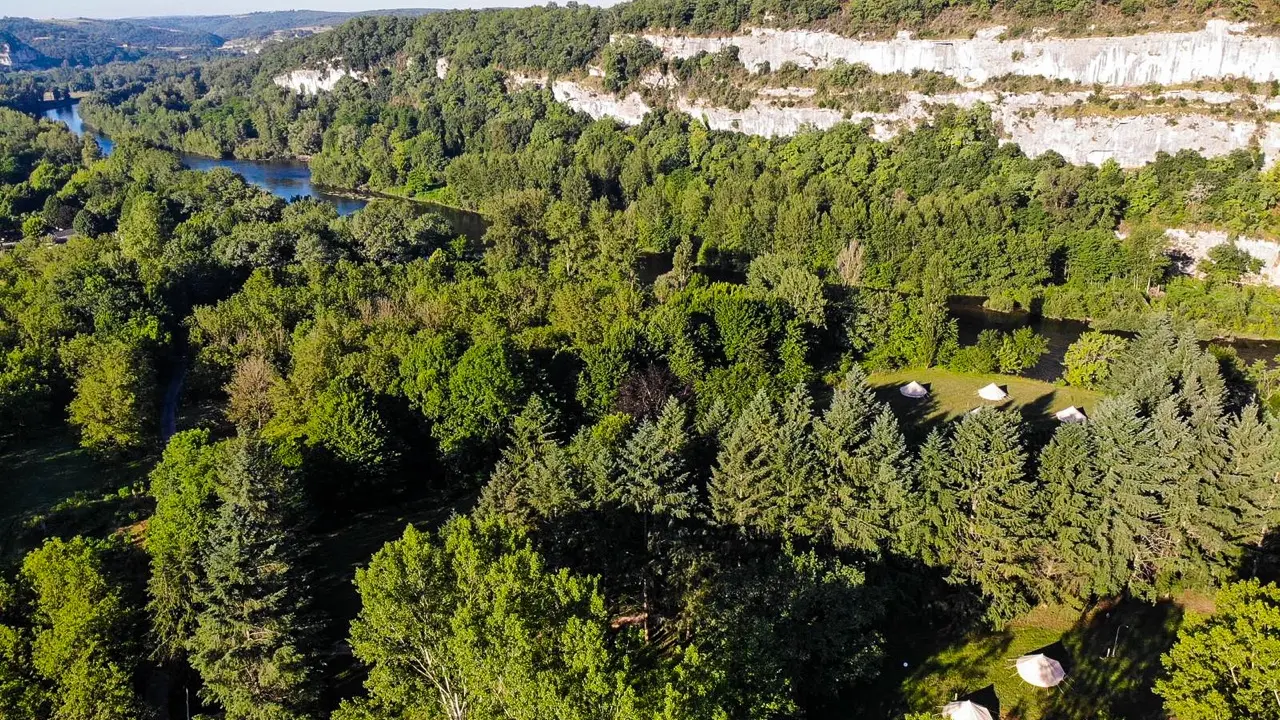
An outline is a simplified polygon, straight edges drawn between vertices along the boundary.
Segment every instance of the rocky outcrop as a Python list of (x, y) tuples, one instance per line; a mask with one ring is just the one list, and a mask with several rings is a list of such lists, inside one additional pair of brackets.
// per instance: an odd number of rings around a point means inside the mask
[(43, 56), (38, 52), (7, 33), (1, 33), (0, 38), (0, 70), (20, 70), (37, 69), (47, 65)]
[(273, 77), (273, 82), (278, 86), (288, 88), (300, 93), (307, 94), (331, 91), (343, 77), (364, 81), (364, 73), (336, 65), (336, 61), (321, 69), (299, 69)]
[[(1205, 259), (1212, 248), (1231, 241), (1231, 237), (1225, 231), (1169, 229), (1164, 232), (1169, 242), (1169, 250), (1181, 261), (1179, 269), (1184, 273), (1199, 274), (1194, 268), (1201, 260)], [(1237, 247), (1263, 262), (1263, 267), (1258, 273), (1245, 277), (1244, 282), (1280, 286), (1280, 243), (1254, 238), (1239, 237), (1235, 239)]]
[[(575, 82), (556, 80), (551, 83), (552, 96), (559, 102), (563, 103), (576, 110), (586, 113), (596, 119), (609, 117), (628, 125), (638, 125), (652, 108), (638, 94), (633, 92), (621, 99), (610, 93), (592, 89)], [(511, 74), (510, 79), (514, 87), (546, 87), (548, 79), (515, 74)]]
[[(1123, 167), (1136, 167), (1152, 162), (1161, 151), (1172, 154), (1189, 148), (1206, 156), (1220, 156), (1242, 148), (1257, 147), (1266, 154), (1268, 166), (1280, 158), (1280, 123), (1225, 119), (1205, 114), (1179, 112), (1108, 115), (1059, 116), (1055, 111), (1077, 105), (1089, 96), (1085, 93), (1032, 93), (1013, 95), (972, 91), (932, 96), (910, 93), (905, 103), (892, 113), (851, 112), (811, 107), (777, 107), (769, 96), (758, 98), (743, 110), (733, 110), (679, 97), (675, 106), (715, 129), (771, 137), (792, 135), (806, 128), (827, 129), (841, 122), (869, 122), (872, 136), (884, 141), (931, 118), (938, 108), (948, 105), (970, 108), (981, 103), (990, 109), (1005, 141), (1018, 144), (1028, 155), (1036, 156), (1053, 150), (1071, 162), (1100, 164), (1111, 159)], [(551, 88), (556, 99), (595, 117), (612, 117), (626, 124), (639, 124), (650, 108), (636, 93), (621, 99), (570, 81), (555, 81)], [(1241, 100), (1240, 94), (1217, 93), (1189, 99), (1222, 103)], [(544, 80), (516, 77), (516, 84), (545, 84)], [(1189, 97), (1189, 91), (1164, 95)]]
[(824, 32), (755, 28), (744, 34), (716, 37), (697, 37), (650, 34), (643, 36), (670, 57), (689, 57), (701, 51), (714, 52), (737, 45), (741, 62), (755, 72), (767, 66), (776, 69), (789, 61), (806, 68), (828, 68), (836, 62), (861, 63), (882, 74), (922, 70), (942, 73), (975, 88), (989, 79), (1007, 74), (1033, 76), (1112, 86), (1176, 85), (1200, 80), (1232, 77), (1263, 81), (1280, 79), (1280, 38), (1247, 34), (1247, 26), (1213, 19), (1201, 32), (1155, 33), (1118, 37), (1002, 39), (1005, 27), (988, 28), (967, 39), (919, 39), (905, 32), (890, 40), (862, 40)]

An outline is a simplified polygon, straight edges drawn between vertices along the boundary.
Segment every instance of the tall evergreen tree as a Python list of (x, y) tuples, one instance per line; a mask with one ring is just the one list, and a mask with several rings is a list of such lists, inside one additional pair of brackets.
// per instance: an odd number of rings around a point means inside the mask
[(900, 529), (896, 544), (906, 554), (919, 558), (931, 566), (943, 566), (952, 562), (960, 542), (960, 532), (963, 518), (957, 494), (950, 485), (950, 449), (948, 439), (942, 431), (934, 429), (926, 438), (920, 448), (912, 485), (907, 498), (907, 512), (903, 514), (907, 520)]
[(302, 547), (293, 527), (297, 520), (297, 490), (294, 475), (278, 461), (272, 448), (257, 438), (235, 439), (220, 478), (222, 503), (203, 565), (207, 584), (200, 600), (203, 607), (190, 648), (191, 663), (204, 680), (203, 697), (222, 706), (227, 720), (298, 720), (309, 717), (316, 696), (312, 670), (306, 654), (312, 632), (306, 617), (306, 582), (297, 564)]
[(570, 463), (565, 450), (557, 441), (554, 434), (556, 421), (553, 409), (540, 397), (535, 395), (530, 398), (521, 414), (514, 419), (510, 442), (481, 495), (478, 507), (480, 514), (498, 514), (516, 526), (527, 528), (538, 519), (552, 517), (572, 509), (582, 502), (584, 494), (578, 475)]
[(1163, 315), (1155, 315), (1149, 318), (1137, 337), (1130, 341), (1112, 366), (1106, 389), (1116, 394), (1128, 394), (1140, 407), (1147, 407), (1170, 395), (1174, 389), (1171, 380), (1171, 375), (1176, 372), (1173, 365), (1181, 365), (1174, 360), (1179, 340), (1170, 317)]
[(696, 511), (697, 497), (687, 466), (688, 439), (686, 408), (675, 398), (669, 398), (656, 419), (642, 423), (628, 442), (619, 458), (617, 483), (612, 498), (624, 506), (646, 514), (682, 519), (687, 518)]
[(1158, 530), (1152, 534), (1151, 551), (1159, 578), (1158, 584), (1163, 591), (1181, 583), (1204, 586), (1210, 582), (1207, 576), (1212, 561), (1227, 548), (1222, 530), (1233, 525), (1230, 509), (1212, 506), (1206, 499), (1217, 479), (1210, 466), (1217, 463), (1216, 459), (1205, 459), (1200, 455), (1214, 452), (1197, 438), (1191, 427), (1181, 416), (1176, 398), (1170, 397), (1159, 404), (1150, 422), (1154, 449), (1151, 468), (1160, 506)]
[(1280, 558), (1266, 558), (1262, 552), (1269, 539), (1273, 539), (1280, 524), (1280, 432), (1274, 420), (1268, 420), (1257, 406), (1250, 405), (1228, 429), (1228, 441), (1233, 453), (1222, 481), (1240, 510), (1240, 522), (1232, 536), (1233, 541), (1244, 546), (1247, 554), (1246, 563), (1242, 569), (1248, 574), (1257, 575), (1267, 562), (1280, 562)]
[(814, 435), (824, 461), (820, 492), (808, 508), (816, 531), (838, 546), (870, 551), (876, 549), (887, 534), (886, 518), (874, 507), (877, 494), (872, 482), (874, 460), (870, 454), (871, 427), (880, 405), (876, 401), (862, 370), (855, 365), (835, 393), (827, 410), (814, 424)]
[(677, 522), (699, 513), (697, 492), (687, 468), (688, 437), (686, 408), (675, 398), (669, 398), (659, 417), (641, 424), (624, 447), (618, 459), (616, 476), (610, 499), (639, 516), (642, 525), (643, 545), (641, 561), (641, 599), (644, 610), (646, 635), (650, 627), (650, 614), (657, 600), (662, 540), (671, 538)]
[(1090, 490), (1097, 481), (1089, 432), (1084, 424), (1062, 424), (1039, 455), (1039, 489), (1036, 497), (1037, 513), (1042, 523), (1043, 541), (1037, 573), (1043, 578), (1046, 592), (1063, 599), (1070, 599), (1081, 596), (1088, 585), (1090, 553)]
[(958, 423), (951, 444), (951, 467), (947, 485), (954, 492), (962, 519), (957, 550), (952, 567), (953, 576), (976, 584), (988, 599), (988, 616), (998, 622), (1006, 621), (1027, 610), (1033, 597), (1031, 560), (1039, 525), (1032, 513), (1033, 484), (1026, 476), (1026, 453), (1023, 447), (1019, 419), (1012, 413), (985, 408), (967, 415)]
[(812, 428), (813, 418), (812, 397), (803, 385), (797, 385), (782, 405), (776, 444), (773, 449), (773, 471), (770, 476), (774, 484), (773, 500), (763, 519), (763, 526), (776, 534), (807, 536), (813, 534), (804, 512), (816, 495), (821, 471), (818, 449), (814, 444)]
[(710, 485), (710, 504), (714, 519), (723, 525), (738, 528), (744, 532), (758, 533), (767, 531), (767, 523), (772, 514), (776, 484), (773, 477), (776, 470), (774, 462), (780, 423), (766, 390), (761, 389), (738, 417), (729, 436), (717, 458)]
[(1153, 463), (1155, 453), (1149, 425), (1139, 414), (1138, 405), (1130, 396), (1104, 400), (1099, 404), (1089, 425), (1094, 444), (1097, 481), (1089, 494), (1090, 555), (1087, 566), (1092, 569), (1089, 590), (1100, 595), (1111, 595), (1130, 589), (1148, 587), (1154, 575), (1150, 542), (1156, 533), (1159, 508)]
[(881, 516), (889, 538), (898, 536), (908, 520), (907, 515), (909, 503), (909, 479), (911, 471), (911, 460), (905, 437), (893, 411), (887, 405), (882, 407), (871, 428), (866, 454), (872, 461), (872, 480), (869, 485), (873, 489), (870, 501), (873, 511)]
[(815, 435), (825, 463), (821, 492), (810, 511), (819, 518), (814, 524), (837, 546), (871, 551), (878, 550), (885, 540), (897, 534), (907, 494), (905, 480), (907, 457), (905, 441), (895, 418), (887, 406), (876, 400), (864, 373), (856, 367), (846, 375), (844, 383), (836, 392), (827, 411), (815, 424)]

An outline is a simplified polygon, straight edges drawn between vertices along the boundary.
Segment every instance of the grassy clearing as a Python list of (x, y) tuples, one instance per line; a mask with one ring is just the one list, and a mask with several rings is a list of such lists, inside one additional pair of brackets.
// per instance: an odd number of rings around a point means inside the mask
[(79, 446), (75, 438), (67, 434), (56, 433), (34, 440), (17, 441), (12, 449), (0, 456), (0, 558), (24, 551), (48, 536), (107, 533), (136, 521), (145, 503), (126, 488), (144, 477), (154, 458), (121, 465), (104, 463)]
[[(1083, 389), (1056, 385), (1026, 378), (1003, 375), (970, 375), (939, 368), (930, 368), (871, 374), (870, 381), (880, 398), (891, 405), (900, 418), (924, 425), (957, 418), (979, 406), (991, 406), (1019, 410), (1031, 425), (1054, 422), (1053, 413), (1073, 405), (1089, 413), (1101, 397), (1099, 393)], [(992, 382), (1005, 389), (1009, 396), (1003, 403), (992, 403), (978, 397), (977, 390)], [(898, 391), (898, 387), (913, 380), (929, 388), (930, 396), (919, 400), (905, 398)]]
[[(1000, 632), (978, 632), (934, 654), (913, 671), (901, 684), (902, 695), (913, 711), (930, 712), (957, 697), (972, 697), (1004, 718), (1023, 720), (1059, 719), (1080, 720), (1109, 717), (1136, 720), (1163, 718), (1160, 701), (1150, 690), (1161, 669), (1160, 657), (1172, 644), (1186, 609), (1179, 602), (1167, 601), (1153, 605), (1129, 600), (1102, 603), (1084, 610), (1063, 606), (1041, 606)], [(1040, 650), (1064, 663), (1068, 676), (1064, 684), (1052, 689), (1037, 688), (1022, 681), (1011, 666), (1017, 657)]]
[(104, 480), (102, 469), (90, 454), (76, 443), (75, 439), (64, 435), (53, 435), (37, 443), (19, 443), (17, 447), (0, 456), (0, 475), (5, 479), (0, 485), (0, 522), (9, 522), (28, 513), (50, 507), (77, 492), (101, 488)]

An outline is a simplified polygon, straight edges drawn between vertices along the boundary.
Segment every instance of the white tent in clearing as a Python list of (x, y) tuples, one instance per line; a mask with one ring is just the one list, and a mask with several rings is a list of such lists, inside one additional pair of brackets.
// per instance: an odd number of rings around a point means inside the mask
[(943, 716), (952, 720), (993, 720), (991, 712), (985, 707), (968, 700), (948, 703), (942, 710)]
[(1061, 663), (1043, 654), (1021, 656), (1016, 661), (1016, 670), (1020, 677), (1031, 685), (1044, 688), (1054, 687), (1063, 681), (1065, 673)]
[(906, 397), (916, 399), (922, 398), (928, 395), (928, 390), (922, 385), (915, 381), (912, 381), (907, 384), (900, 387), (899, 392)]
[(1084, 422), (1087, 418), (1083, 411), (1074, 406), (1071, 406), (1054, 414), (1057, 419), (1064, 423), (1079, 423)]
[(995, 383), (992, 383), (978, 390), (977, 394), (985, 400), (992, 401), (1001, 401), (1007, 398), (1007, 393)]

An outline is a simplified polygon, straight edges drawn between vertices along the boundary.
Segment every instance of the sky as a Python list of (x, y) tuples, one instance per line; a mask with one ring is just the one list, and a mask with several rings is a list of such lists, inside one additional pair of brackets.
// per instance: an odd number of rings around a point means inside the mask
[[(41, 18), (64, 18), (79, 17), (110, 18), (171, 15), (214, 15), (237, 14), (261, 11), (303, 9), (333, 11), (360, 11), (378, 9), (415, 7), (447, 8), (513, 7), (545, 4), (546, 0), (409, 0), (287, 0), (211, 0), (187, 2), (176, 2), (172, 0), (46, 0), (36, 3), (23, 3), (19, 0), (0, 0), (0, 16), (8, 15)], [(587, 5), (614, 5), (618, 0), (586, 0)]]

